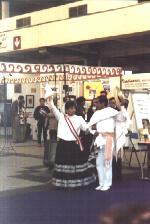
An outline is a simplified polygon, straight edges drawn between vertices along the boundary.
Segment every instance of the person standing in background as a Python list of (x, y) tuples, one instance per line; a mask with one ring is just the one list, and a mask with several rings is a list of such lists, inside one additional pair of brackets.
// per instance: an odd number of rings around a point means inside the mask
[(97, 98), (93, 98), (92, 102), (91, 100), (91, 105), (88, 110), (87, 113), (87, 122), (91, 121), (90, 120), (90, 119), (94, 113), (97, 109), (97, 108), (98, 99)]
[(81, 116), (82, 116), (85, 121), (85, 98), (81, 96), (77, 98), (76, 101), (77, 105), (76, 110), (76, 115)]
[(112, 108), (118, 110), (116, 111), (120, 111), (119, 107), (118, 107), (116, 102), (115, 97), (111, 97), (110, 99), (109, 97), (109, 106)]
[[(78, 116), (82, 116), (83, 119), (86, 120), (86, 115), (85, 102), (85, 98), (82, 96), (81, 96), (77, 98), (76, 101), (76, 110), (75, 114)], [(86, 159), (88, 157), (89, 151), (87, 147), (88, 146), (86, 140), (86, 135), (84, 131), (82, 129), (80, 132), (80, 138), (82, 142), (84, 149), (85, 147), (85, 153), (86, 151), (85, 155)]]
[(100, 93), (100, 96), (106, 96), (106, 98), (108, 94), (106, 90), (102, 90)]
[(38, 145), (41, 146), (41, 139), (42, 131), (43, 133), (44, 145), (47, 139), (47, 127), (45, 127), (45, 120), (48, 113), (50, 113), (50, 112), (49, 108), (45, 105), (45, 101), (47, 101), (43, 98), (40, 98), (39, 103), (40, 101), (40, 105), (35, 108), (34, 115), (35, 120), (37, 120), (37, 124), (38, 136), (37, 135), (38, 139)]
[(11, 110), (12, 114), (11, 112), (12, 118), (12, 132), (13, 142), (24, 142), (25, 140), (26, 124), (26, 119), (27, 117), (25, 115), (25, 105), (24, 107), (25, 103), (24, 96), (20, 95), (17, 100), (16, 100), (12, 103)]

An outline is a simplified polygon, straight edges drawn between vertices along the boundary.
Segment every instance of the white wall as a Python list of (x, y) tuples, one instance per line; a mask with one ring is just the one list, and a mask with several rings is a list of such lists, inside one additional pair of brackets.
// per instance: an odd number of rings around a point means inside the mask
[[(108, 0), (103, 1), (97, 0), (93, 1), (90, 0), (86, 1), (81, 1), (71, 4), (31, 13), (23, 16), (27, 16), (31, 15), (31, 21), (32, 25), (43, 23), (43, 24), (20, 29), (15, 28), (17, 18), (22, 18), (22, 16), (5, 19), (0, 22), (0, 28), (1, 32), (7, 32), (7, 48), (1, 48), (0, 51), (1, 52), (13, 51), (13, 36), (21, 36), (21, 49), (32, 49), (44, 46), (66, 45), (76, 43), (92, 41), (98, 41), (109, 37), (113, 37), (141, 32), (150, 31), (150, 19), (149, 15), (150, 9), (150, 3), (141, 4), (137, 4), (137, 1), (128, 1), (116, 0), (112, 1)], [(85, 3), (88, 2), (88, 13), (93, 13), (93, 14), (85, 16), (69, 19), (68, 18), (68, 7)], [(133, 6), (127, 7), (123, 7), (131, 5)], [(100, 12), (95, 14), (95, 12)]]
[[(26, 111), (30, 113), (30, 115), (28, 119), (27, 118), (27, 122), (31, 124), (32, 134), (36, 126), (36, 122), (34, 118), (33, 117), (34, 110), (37, 105), (39, 105), (39, 98), (41, 97), (40, 92), (40, 84), (33, 83), (31, 84), (22, 84), (22, 89), (21, 93), (14, 93), (14, 84), (7, 84), (7, 99), (12, 99), (12, 102), (16, 100), (16, 98), (17, 100), (19, 95), (23, 95), (25, 98), (26, 101), (26, 95), (34, 95), (34, 108), (26, 108)], [(31, 88), (36, 88), (36, 93), (32, 93), (31, 90)]]
[(69, 8), (81, 5), (87, 4), (88, 6), (88, 14), (92, 13), (105, 11), (119, 8), (133, 5), (137, 4), (138, 1), (136, 0), (132, 0), (128, 1), (124, 0), (83, 0), (77, 2), (64, 5), (47, 9), (42, 10), (33, 12), (31, 13), (27, 13), (22, 15), (16, 16), (9, 18), (4, 19), (0, 21), (0, 30), (3, 31), (4, 31), (17, 28), (16, 27), (16, 19), (22, 18), (26, 17), (31, 16), (31, 25), (35, 25), (41, 23), (50, 22), (58, 20), (61, 20), (69, 18)]

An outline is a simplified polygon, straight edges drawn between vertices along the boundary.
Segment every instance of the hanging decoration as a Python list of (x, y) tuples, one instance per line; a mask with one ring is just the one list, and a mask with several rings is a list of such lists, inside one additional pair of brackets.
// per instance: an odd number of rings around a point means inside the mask
[(1, 73), (0, 83), (4, 83), (4, 78), (3, 78), (5, 75), (5, 81), (7, 84), (10, 83), (37, 83), (53, 81), (55, 80), (55, 76), (57, 81), (64, 81), (64, 72), (66, 75), (66, 81), (76, 81), (93, 80), (101, 78), (116, 77), (121, 75), (122, 73), (122, 68), (120, 67), (98, 67), (86, 66), (62, 64), (55, 65), (51, 64), (36, 64), (10, 63), (0, 62), (0, 75)]

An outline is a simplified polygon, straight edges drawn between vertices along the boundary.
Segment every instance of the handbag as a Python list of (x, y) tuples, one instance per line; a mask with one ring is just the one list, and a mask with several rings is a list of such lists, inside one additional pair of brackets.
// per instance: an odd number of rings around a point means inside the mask
[(70, 119), (69, 120), (69, 116), (68, 118), (65, 114), (64, 117), (69, 128), (71, 132), (75, 138), (76, 139), (76, 143), (80, 146), (80, 150), (83, 151), (84, 149), (80, 138), (73, 125)]

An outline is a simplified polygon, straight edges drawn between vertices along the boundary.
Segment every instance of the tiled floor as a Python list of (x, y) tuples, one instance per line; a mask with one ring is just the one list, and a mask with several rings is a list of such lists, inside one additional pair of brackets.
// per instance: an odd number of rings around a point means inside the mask
[[(128, 203), (134, 203), (136, 202), (141, 203), (149, 201), (149, 182), (139, 181), (140, 174), (140, 170), (137, 166), (137, 162), (135, 159), (135, 155), (133, 155), (132, 168), (128, 168), (128, 164), (130, 152), (127, 150), (123, 162), (123, 181), (114, 183), (112, 188), (110, 191), (106, 192), (95, 191), (93, 187), (90, 191), (85, 189), (74, 191), (75, 190), (62, 191), (53, 189), (50, 182), (52, 174), (52, 171), (43, 165), (43, 161), (44, 147), (38, 147), (36, 142), (27, 142), (14, 145), (15, 151), (9, 150), (6, 145), (4, 149), (0, 154), (0, 223), (5, 224), (35, 224), (39, 224), (43, 223), (48, 224), (58, 224), (63, 223), (74, 224), (85, 223), (89, 224), (97, 223), (97, 217), (105, 210), (112, 206), (125, 205)], [(1, 141), (0, 146), (2, 146)]]
[[(32, 141), (29, 141), (25, 143), (19, 143), (14, 146), (15, 151), (11, 150), (7, 150), (7, 145), (5, 150), (1, 151), (0, 156), (0, 193), (4, 192), (13, 191), (18, 192), (22, 190), (24, 191), (29, 190), (34, 190), (46, 187), (50, 188), (51, 186), (50, 182), (51, 182), (52, 171), (43, 165), (43, 161), (44, 147), (38, 147), (36, 142)], [(136, 179), (140, 177), (140, 170), (137, 165), (134, 154), (133, 157), (132, 164), (133, 168), (129, 168), (127, 161), (128, 161), (130, 152), (126, 151), (126, 156), (123, 162), (123, 178), (125, 181), (129, 179), (136, 178)]]
[(28, 145), (27, 143), (23, 144), (18, 144), (14, 145), (15, 152), (11, 150), (8, 151), (7, 148), (0, 153), (0, 192), (5, 191), (17, 189), (23, 189), (32, 187), (36, 187), (45, 185), (50, 181), (51, 177), (51, 172), (48, 168), (43, 165), (43, 157), (44, 151), (43, 147), (38, 147), (36, 143), (32, 142), (28, 142)]

